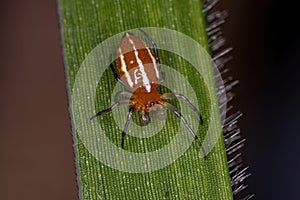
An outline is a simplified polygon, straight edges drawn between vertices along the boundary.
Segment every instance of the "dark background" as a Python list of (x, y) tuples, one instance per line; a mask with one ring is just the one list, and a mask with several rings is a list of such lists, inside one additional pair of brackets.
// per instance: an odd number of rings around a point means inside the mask
[[(14, 1), (0, 1), (0, 57), (1, 61), (0, 74), (0, 187), (1, 199), (7, 200), (14, 199), (77, 199), (76, 179), (73, 159), (72, 140), (67, 105), (67, 100), (57, 12), (55, 1), (47, 0), (16, 0)], [(244, 165), (249, 165), (252, 176), (245, 181), (250, 185), (246, 192), (255, 194), (255, 199), (300, 199), (300, 172), (299, 146), (300, 136), (300, 110), (299, 77), (300, 51), (298, 6), (290, 1), (279, 1), (263, 0), (254, 2), (248, 1), (225, 0), (217, 5), (219, 9), (227, 9), (230, 15), (222, 29), (227, 40), (227, 46), (234, 46), (233, 54), (234, 60), (227, 64), (233, 76), (241, 82), (234, 90), (236, 97), (233, 104), (245, 114), (239, 122), (243, 137), (247, 139), (243, 152)]]

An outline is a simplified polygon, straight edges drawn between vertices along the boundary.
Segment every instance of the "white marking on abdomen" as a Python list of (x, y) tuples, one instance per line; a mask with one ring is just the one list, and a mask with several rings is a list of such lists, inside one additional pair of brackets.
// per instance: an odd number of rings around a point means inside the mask
[(128, 37), (129, 41), (133, 46), (134, 51), (136, 58), (139, 68), (140, 72), (141, 72), (143, 85), (146, 89), (147, 92), (150, 92), (151, 90), (151, 86), (149, 80), (145, 71), (144, 68), (143, 64), (138, 55), (138, 52), (133, 41), (130, 38), (129, 34), (127, 32), (126, 36)]
[(159, 72), (157, 68), (156, 60), (153, 56), (152, 53), (148, 47), (146, 47), (147, 50), (152, 60), (154, 67), (156, 75), (156, 78), (159, 79)]
[(119, 51), (121, 60), (121, 69), (124, 73), (126, 79), (130, 87), (133, 88), (133, 83), (129, 74), (127, 70), (126, 64), (125, 62), (124, 55), (123, 55), (121, 50), (119, 47)]
[(138, 84), (138, 80), (142, 78), (142, 76), (140, 75), (142, 75), (139, 69), (135, 69), (134, 72), (135, 84)]

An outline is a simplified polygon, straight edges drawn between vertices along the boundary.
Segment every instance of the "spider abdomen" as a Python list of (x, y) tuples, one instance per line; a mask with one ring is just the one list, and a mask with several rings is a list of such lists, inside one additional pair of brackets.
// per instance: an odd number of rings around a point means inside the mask
[(117, 58), (116, 62), (119, 73), (121, 79), (125, 84), (133, 92), (140, 88), (144, 87), (147, 93), (150, 93), (152, 88), (151, 87), (152, 84), (157, 84), (160, 79), (160, 74), (158, 64), (153, 54), (148, 46), (140, 39), (136, 36), (132, 34), (127, 32), (122, 38), (117, 52)]

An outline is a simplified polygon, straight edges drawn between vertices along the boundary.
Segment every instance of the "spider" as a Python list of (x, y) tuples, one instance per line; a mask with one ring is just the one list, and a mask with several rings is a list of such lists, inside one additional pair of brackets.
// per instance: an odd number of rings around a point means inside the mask
[[(185, 118), (174, 106), (164, 100), (177, 98), (184, 101), (199, 117), (201, 126), (204, 123), (201, 115), (197, 108), (190, 102), (188, 98), (181, 94), (169, 93), (160, 94), (158, 91), (158, 87), (165, 81), (165, 74), (161, 72), (160, 61), (158, 54), (157, 45), (143, 29), (140, 30), (152, 44), (154, 53), (150, 49), (140, 38), (130, 32), (126, 32), (122, 37), (117, 52), (117, 57), (116, 61), (117, 71), (111, 61), (110, 67), (114, 74), (116, 80), (131, 92), (121, 91), (117, 92), (115, 96), (115, 102), (110, 107), (99, 112), (90, 119), (92, 119), (110, 112), (121, 105), (129, 105), (129, 108), (125, 125), (122, 132), (121, 146), (124, 150), (124, 141), (132, 116), (133, 112), (141, 111), (140, 120), (141, 124), (144, 125), (148, 124), (150, 120), (149, 113), (151, 111), (168, 109), (179, 118), (180, 118), (188, 131), (199, 146), (203, 153), (206, 159), (206, 152), (201, 142)], [(118, 96), (125, 96), (130, 100), (118, 100)], [(112, 55), (110, 55), (110, 60), (112, 60)]]

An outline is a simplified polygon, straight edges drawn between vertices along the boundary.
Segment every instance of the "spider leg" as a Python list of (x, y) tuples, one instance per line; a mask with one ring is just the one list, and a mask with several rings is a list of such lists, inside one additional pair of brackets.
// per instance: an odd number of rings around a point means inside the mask
[(206, 159), (206, 152), (201, 142), (198, 137), (192, 129), (186, 120), (178, 110), (172, 105), (166, 102), (165, 103), (164, 101), (163, 106), (167, 108), (179, 118), (180, 118), (183, 123), (184, 124), (186, 128), (192, 136), (199, 146), (202, 151), (202, 152), (204, 155), (204, 159)]
[(110, 67), (113, 73), (116, 80), (127, 89), (130, 90), (130, 88), (128, 88), (128, 86), (123, 82), (115, 68), (112, 61), (112, 54), (110, 54)]
[(159, 81), (158, 84), (162, 84), (165, 80), (165, 73), (163, 72), (161, 72), (161, 76)]
[(132, 117), (132, 114), (134, 110), (131, 106), (130, 108), (127, 115), (127, 119), (124, 127), (122, 133), (122, 137), (121, 146), (123, 150), (124, 148), (124, 141), (126, 134), (128, 128)]
[(172, 99), (177, 98), (182, 100), (187, 104), (188, 104), (193, 111), (197, 114), (200, 120), (200, 124), (203, 125), (203, 120), (201, 115), (198, 109), (191, 103), (187, 97), (181, 94), (171, 93), (164, 93), (166, 94), (162, 94), (162, 99)]
[(143, 29), (139, 28), (139, 29), (146, 37), (152, 44), (156, 60), (157, 61), (159, 70), (160, 70), (160, 60), (158, 54), (157, 46), (155, 42), (153, 40)]
[(95, 115), (90, 118), (90, 120), (91, 120), (99, 116), (101, 116), (108, 113), (113, 111), (116, 108), (121, 105), (127, 105), (129, 104), (129, 100), (122, 100), (118, 101), (111, 105), (110, 107), (99, 112)]
[[(158, 64), (158, 69), (160, 72), (161, 68), (160, 61), (159, 57), (156, 43), (154, 41), (143, 29), (139, 28), (139, 29), (146, 37), (152, 44), (155, 56), (155, 58)], [(159, 84), (163, 83), (165, 79), (165, 73), (163, 72), (161, 72), (161, 78), (159, 82)]]
[(132, 93), (125, 91), (119, 91), (115, 94), (114, 98), (114, 102), (117, 102), (120, 96), (123, 96), (128, 98), (129, 100), (131, 98), (132, 94)]

